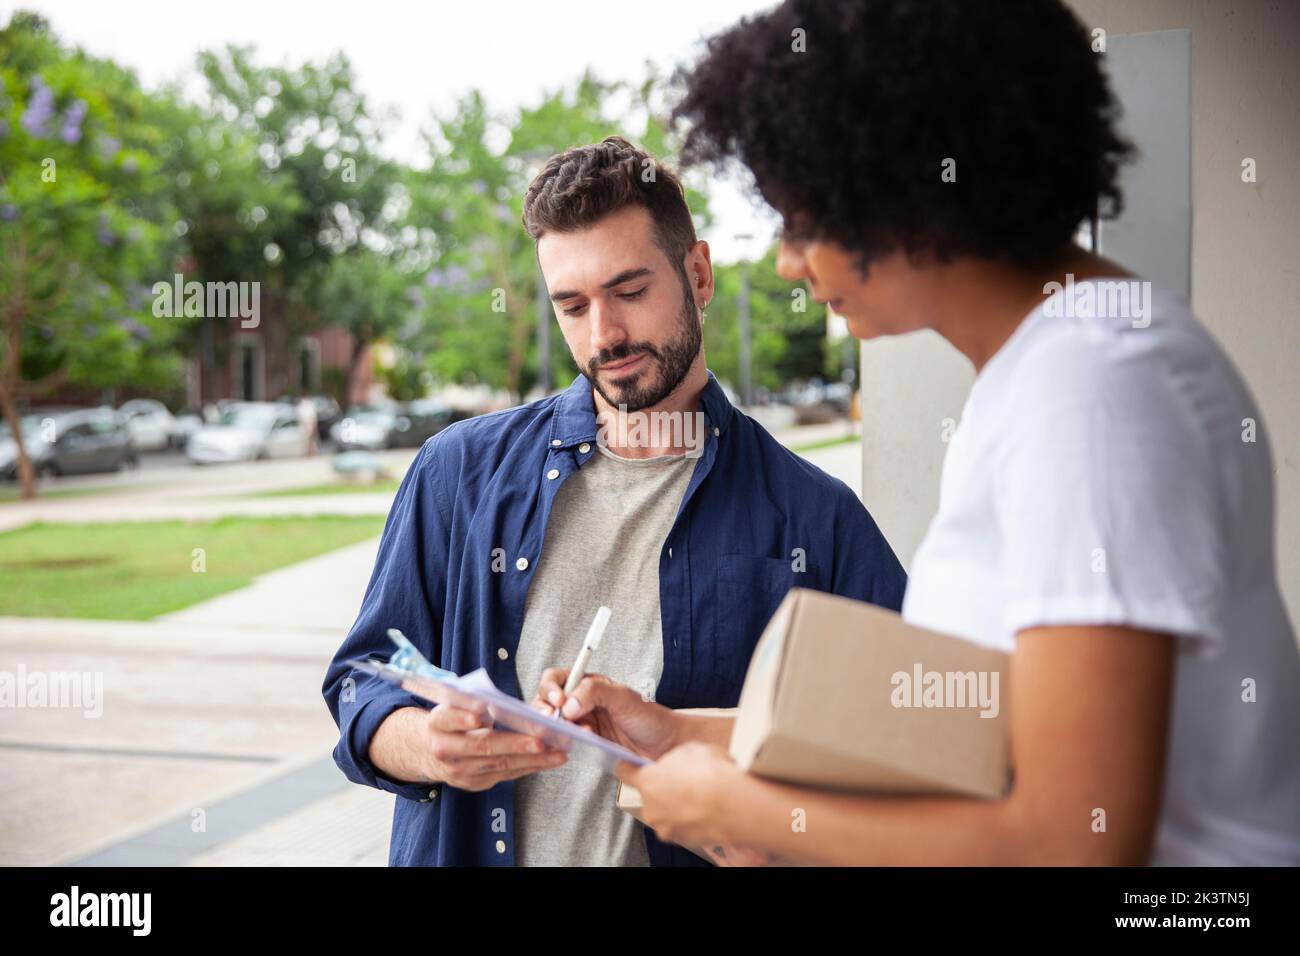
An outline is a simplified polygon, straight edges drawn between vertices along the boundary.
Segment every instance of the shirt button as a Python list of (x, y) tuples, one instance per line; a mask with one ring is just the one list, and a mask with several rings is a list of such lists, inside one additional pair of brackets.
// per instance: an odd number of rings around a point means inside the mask
[(718, 427), (714, 427), (713, 432), (715, 436), (716, 437), (720, 436), (720, 428)]
[(435, 787), (429, 791), (428, 799), (431, 801), (437, 798), (438, 794), (438, 789)]
[(668, 547), (668, 555), (670, 559), (673, 557), (673, 551), (672, 547)]
[(550, 444), (554, 447), (560, 447), (562, 444), (562, 440), (558, 439), (553, 439)]
[(499, 854), (504, 854), (506, 851), (506, 845), (504, 841), (498, 840), (495, 845), (496, 849)]
[(498, 658), (503, 661), (507, 660), (509, 656), (509, 653), (507, 649), (503, 647), (498, 649), (497, 654)]
[(528, 559), (525, 557), (519, 557), (516, 562), (516, 566), (519, 571), (523, 571), (527, 570), (529, 563)]
[(547, 477), (550, 481), (556, 479), (559, 475), (558, 469), (552, 468), (547, 473)]
[(585, 454), (590, 451), (590, 444), (586, 443), (582, 443), (579, 447), (580, 453)]

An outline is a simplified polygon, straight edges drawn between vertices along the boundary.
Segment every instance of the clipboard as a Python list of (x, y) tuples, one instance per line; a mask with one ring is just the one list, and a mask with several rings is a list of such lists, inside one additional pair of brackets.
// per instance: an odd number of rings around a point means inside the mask
[(483, 667), (462, 676), (431, 664), (399, 630), (389, 629), (387, 634), (398, 648), (387, 662), (374, 658), (347, 660), (352, 667), (383, 679), (436, 704), (446, 704), (467, 710), (486, 718), (488, 724), (538, 738), (549, 746), (609, 773), (621, 762), (643, 767), (651, 761), (574, 723), (543, 714), (521, 700), (498, 690)]

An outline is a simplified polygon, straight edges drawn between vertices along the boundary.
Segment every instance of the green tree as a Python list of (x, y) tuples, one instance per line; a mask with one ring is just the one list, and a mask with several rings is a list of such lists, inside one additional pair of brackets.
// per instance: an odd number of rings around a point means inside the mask
[(398, 167), (381, 156), (382, 125), (359, 92), (348, 59), (340, 52), (322, 64), (308, 63), (296, 68), (257, 66), (249, 48), (230, 46), (223, 51), (200, 53), (199, 70), (207, 82), (211, 115), (249, 136), (264, 166), (266, 183), (278, 178), (297, 199), (267, 218), (266, 240), (274, 244), (270, 260), (279, 266), (286, 289), (310, 303), (313, 284), (322, 276), (334, 256), (358, 247), (369, 229), (385, 233), (393, 217), (384, 218), (384, 208), (397, 181)]
[(412, 331), (411, 323), (417, 320), (414, 304), (408, 292), (407, 281), (387, 257), (369, 250), (361, 249), (337, 256), (330, 265), (320, 288), (322, 300), (328, 303), (326, 312), (332, 324), (348, 331), (354, 340), (348, 368), (345, 396), (351, 393), (366, 347), (378, 341)]
[[(272, 225), (297, 214), (305, 203), (288, 179), (272, 175), (259, 154), (257, 138), (246, 127), (226, 122), (223, 116), (184, 102), (179, 91), (173, 88), (151, 100), (147, 120), (160, 131), (158, 155), (175, 210), (174, 232), (179, 235), (184, 256), (175, 268), (197, 282), (259, 281), (273, 293), (284, 288), (276, 267), (270, 260), (276, 256)], [(193, 318), (179, 317), (174, 320), (187, 343), (197, 342), (205, 391), (213, 387), (218, 340), (214, 324), (231, 318), (205, 315)], [(171, 274), (157, 277), (170, 282)]]
[[(790, 380), (838, 376), (838, 358), (825, 349), (827, 313), (825, 307), (812, 299), (803, 283), (789, 283), (778, 276), (775, 270), (777, 245), (773, 244), (759, 261), (748, 264), (750, 283), (751, 345), (752, 380), (755, 387), (777, 389)], [(716, 294), (705, 321), (705, 348), (710, 367), (719, 378), (739, 388), (739, 310), (744, 262), (715, 267)]]
[(167, 320), (152, 315), (148, 285), (171, 257), (175, 239), (165, 226), (172, 221), (165, 178), (158, 172), (159, 131), (144, 120), (151, 102), (132, 74), (111, 63), (62, 48), (39, 16), (18, 12), (0, 32), (0, 272), (0, 303), (3, 331), (0, 342), (0, 410), (15, 442), (23, 497), (35, 497), (34, 475), (20, 423), (20, 407), (64, 384), (101, 387), (129, 384), (161, 386), (175, 379), (179, 368), (172, 345), (177, 329)]
[[(321, 64), (307, 63), (294, 68), (257, 66), (250, 49), (231, 46), (220, 52), (200, 54), (198, 66), (209, 87), (211, 131), (224, 125), (241, 144), (247, 139), (258, 158), (258, 179), (270, 194), (260, 198), (233, 191), (224, 197), (225, 207), (243, 211), (247, 218), (218, 222), (226, 228), (197, 230), (207, 243), (195, 249), (205, 269), (220, 268), (230, 275), (243, 268), (258, 269), (271, 316), (281, 323), (281, 340), (322, 325), (340, 326), (358, 336), (348, 382), (354, 377), (363, 346), (388, 333), (410, 309), (396, 310), (388, 274), (401, 202), (399, 166), (380, 155), (384, 118), (374, 115), (359, 90), (348, 59), (339, 52)], [(223, 238), (244, 226), (253, 240), (233, 259)], [(362, 276), (380, 279), (374, 288), (362, 289), (357, 283)], [(363, 314), (370, 305), (378, 311)]]

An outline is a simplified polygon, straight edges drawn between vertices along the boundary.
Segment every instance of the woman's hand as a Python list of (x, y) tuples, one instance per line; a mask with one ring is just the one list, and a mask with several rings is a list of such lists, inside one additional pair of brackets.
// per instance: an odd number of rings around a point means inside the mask
[(670, 709), (646, 700), (635, 690), (596, 674), (586, 675), (566, 701), (563, 690), (568, 674), (567, 669), (551, 668), (543, 673), (536, 696), (531, 705), (542, 713), (552, 714), (561, 706), (565, 718), (638, 754), (653, 760), (672, 749), (680, 740), (681, 718)]
[(688, 742), (670, 751), (655, 763), (637, 768), (625, 763), (617, 765), (616, 774), (621, 781), (638, 790), (642, 796), (642, 818), (661, 838), (681, 845), (709, 847), (738, 843), (731, 831), (728, 796), (736, 794), (748, 776), (737, 767), (722, 747), (698, 742)]

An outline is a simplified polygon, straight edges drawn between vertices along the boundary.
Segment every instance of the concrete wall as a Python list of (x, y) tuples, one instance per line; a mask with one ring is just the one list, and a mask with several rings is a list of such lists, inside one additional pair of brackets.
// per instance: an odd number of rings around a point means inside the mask
[[(1088, 28), (1102, 27), (1111, 35), (1186, 28), (1192, 30), (1192, 306), (1244, 374), (1261, 408), (1273, 442), (1278, 498), (1279, 577), (1293, 622), (1300, 621), (1300, 167), (1300, 3), (1257, 0), (1198, 2), (1171, 0), (1067, 0)], [(973, 376), (967, 361), (936, 336), (929, 333), (862, 344), (863, 498), (907, 566), (937, 505), (945, 419), (958, 420)], [(1257, 183), (1241, 182), (1241, 160), (1249, 156), (1257, 161)]]

